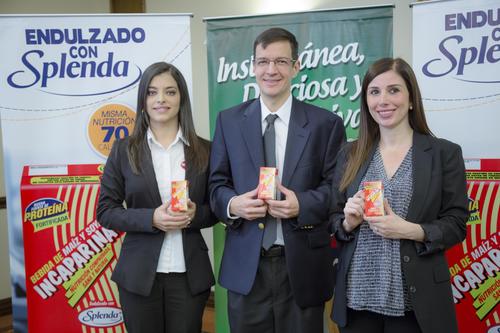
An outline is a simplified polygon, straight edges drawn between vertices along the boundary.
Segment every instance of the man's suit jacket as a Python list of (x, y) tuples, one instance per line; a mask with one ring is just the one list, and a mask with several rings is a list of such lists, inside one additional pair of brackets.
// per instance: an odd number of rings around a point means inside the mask
[[(327, 228), (331, 181), (336, 155), (345, 138), (345, 131), (340, 117), (323, 109), (293, 99), (285, 155), (282, 184), (295, 192), (300, 206), (299, 217), (282, 220), (288, 275), (296, 303), (302, 307), (319, 305), (332, 296), (333, 271), (329, 232)], [(234, 221), (228, 219), (227, 210), (229, 200), (233, 197), (255, 189), (258, 185), (259, 169), (264, 163), (260, 100), (255, 99), (219, 113), (211, 152), (210, 191), (210, 201), (215, 214), (222, 220), (231, 225), (226, 229), (225, 247), (220, 270), (219, 281), (222, 286), (234, 292), (245, 295), (249, 293), (253, 285), (259, 263), (263, 230), (258, 227), (258, 223), (264, 223), (264, 218), (249, 221), (241, 218)]]
[[(145, 153), (142, 163), (142, 173), (137, 175), (132, 172), (127, 155), (128, 138), (116, 141), (107, 161), (101, 183), (100, 197), (97, 212), (97, 217), (100, 224), (107, 228), (126, 232), (118, 262), (112, 274), (112, 279), (122, 288), (134, 293), (146, 296), (150, 293), (155, 276), (160, 252), (164, 238), (164, 232), (157, 229), (152, 226), (154, 210), (162, 204), (149, 148), (146, 141), (143, 147)], [(193, 295), (206, 291), (214, 284), (214, 277), (208, 255), (208, 248), (201, 234), (200, 229), (216, 224), (217, 220), (211, 212), (208, 202), (208, 165), (202, 173), (197, 173), (189, 167), (191, 163), (186, 160), (186, 178), (189, 182), (189, 197), (196, 205), (196, 213), (189, 227), (182, 230), (183, 247), (189, 286)], [(124, 200), (127, 208), (122, 207)], [(202, 143), (208, 146), (208, 141)]]
[[(464, 163), (460, 147), (452, 142), (413, 132), (413, 193), (406, 220), (421, 225), (425, 233), (425, 243), (406, 240), (401, 240), (400, 246), (401, 264), (415, 314), (423, 333), (448, 332), (457, 332), (457, 326), (453, 299), (451, 291), (450, 276), (444, 250), (462, 241), (466, 235), (466, 222), (468, 218), (468, 203)], [(344, 218), (343, 209), (348, 198), (355, 194), (376, 149), (373, 148), (368, 159), (360, 169), (355, 179), (342, 194), (337, 190), (343, 173), (349, 146), (340, 153), (335, 173), (332, 192), (331, 223), (340, 248), (340, 257), (337, 266), (337, 276), (332, 319), (342, 328), (349, 322), (346, 313), (346, 291), (347, 275), (352, 257), (357, 243), (359, 228), (347, 234), (341, 225)]]

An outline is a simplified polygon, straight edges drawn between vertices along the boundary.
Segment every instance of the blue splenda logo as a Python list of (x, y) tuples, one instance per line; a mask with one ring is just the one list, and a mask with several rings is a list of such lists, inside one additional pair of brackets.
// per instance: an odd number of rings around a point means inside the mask
[[(52, 45), (63, 46), (68, 45), (68, 50), (59, 54), (56, 59), (48, 58), (47, 53), (39, 49), (31, 49), (22, 54), (21, 59), (22, 68), (11, 72), (7, 77), (8, 86), (18, 89), (24, 89), (32, 87), (39, 87), (41, 91), (49, 94), (65, 96), (85, 96), (100, 95), (115, 92), (130, 87), (139, 81), (142, 73), (139, 66), (131, 64), (129, 60), (120, 59), (116, 53), (112, 51), (100, 55), (99, 51), (103, 44), (112, 44), (141, 43), (145, 40), (145, 31), (140, 28), (134, 28), (128, 33), (126, 28), (118, 28), (115, 33), (111, 28), (104, 31), (101, 38), (98, 33), (101, 29), (93, 28), (87, 31), (80, 29), (25, 29), (26, 45), (43, 45), (47, 48)], [(117, 78), (120, 86), (98, 92), (68, 93), (64, 91), (58, 91), (50, 88), (50, 84), (54, 81), (65, 79), (70, 80), (82, 79), (95, 78), (102, 79)]]
[(110, 327), (115, 326), (123, 322), (123, 315), (121, 309), (114, 307), (93, 307), (84, 310), (78, 314), (78, 318), (81, 323), (87, 326), (94, 327)]
[(423, 64), (422, 69), (422, 73), (428, 77), (435, 78), (445, 76), (450, 74), (456, 76), (455, 78), (461, 81), (477, 83), (500, 83), (497, 78), (490, 80), (486, 79), (482, 80), (475, 80), (464, 78), (465, 73), (468, 66), (481, 65), (495, 65), (500, 59), (498, 52), (500, 45), (500, 8), (494, 9), (472, 11), (461, 13), (454, 13), (443, 15), (445, 31), (457, 31), (461, 30), (465, 31), (483, 28), (487, 33), (479, 37), (479, 34), (473, 35), (467, 33), (451, 35), (445, 38), (439, 42), (438, 47), (439, 55)]

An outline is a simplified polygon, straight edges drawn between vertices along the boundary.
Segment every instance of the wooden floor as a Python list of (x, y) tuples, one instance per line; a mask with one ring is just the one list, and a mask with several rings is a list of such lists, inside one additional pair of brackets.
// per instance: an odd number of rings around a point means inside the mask
[(206, 307), (204, 312), (203, 319), (202, 329), (203, 333), (215, 333), (215, 309), (212, 307)]
[[(215, 333), (215, 313), (213, 307), (206, 307), (203, 318), (203, 325), (202, 327), (203, 333)], [(12, 322), (12, 315), (6, 315), (4, 316), (0, 316), (0, 333), (13, 333)]]
[(4, 316), (0, 316), (0, 332), (5, 333), (13, 333), (12, 322), (12, 315), (6, 315)]

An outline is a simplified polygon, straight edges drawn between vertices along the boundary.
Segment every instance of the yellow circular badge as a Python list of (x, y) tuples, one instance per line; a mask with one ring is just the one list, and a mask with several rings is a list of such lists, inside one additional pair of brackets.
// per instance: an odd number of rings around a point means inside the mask
[(132, 132), (135, 122), (135, 112), (128, 106), (121, 104), (106, 104), (97, 109), (90, 117), (88, 125), (88, 136), (91, 146), (97, 153), (106, 158), (109, 154), (115, 140), (129, 136)]

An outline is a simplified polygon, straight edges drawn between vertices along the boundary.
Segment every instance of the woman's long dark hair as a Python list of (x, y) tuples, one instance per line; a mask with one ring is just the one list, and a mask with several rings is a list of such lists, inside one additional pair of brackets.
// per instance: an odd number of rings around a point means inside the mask
[(370, 82), (376, 77), (381, 74), (392, 70), (399, 74), (403, 79), (409, 94), (409, 105), (413, 106), (409, 111), (409, 123), (411, 128), (416, 132), (429, 135), (433, 135), (427, 124), (424, 111), (421, 95), (416, 77), (411, 67), (407, 62), (400, 58), (382, 58), (373, 63), (367, 71), (363, 80), (361, 94), (360, 117), (360, 124), (358, 140), (354, 142), (348, 156), (348, 160), (345, 169), (340, 185), (340, 190), (344, 191), (347, 187), (355, 178), (358, 171), (362, 165), (367, 159), (373, 147), (380, 140), (380, 131), (379, 126), (370, 115), (367, 103), (367, 89)]
[(208, 164), (208, 159), (209, 155), (208, 146), (203, 144), (201, 140), (196, 134), (192, 116), (192, 112), (187, 85), (182, 73), (173, 65), (165, 62), (158, 62), (151, 65), (144, 71), (139, 84), (137, 103), (137, 111), (135, 125), (132, 134), (130, 135), (128, 147), (128, 158), (131, 166), (134, 173), (138, 174), (142, 172), (141, 164), (144, 157), (144, 153), (148, 150), (146, 135), (150, 122), (150, 118), (146, 110), (146, 103), (148, 90), (150, 83), (155, 76), (165, 73), (169, 73), (176, 82), (178, 86), (180, 95), (179, 124), (183, 135), (189, 144), (185, 146), (185, 159), (189, 167), (198, 172), (202, 172)]

